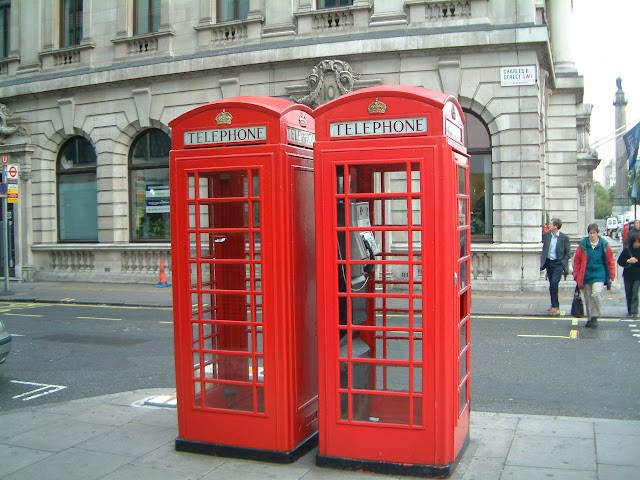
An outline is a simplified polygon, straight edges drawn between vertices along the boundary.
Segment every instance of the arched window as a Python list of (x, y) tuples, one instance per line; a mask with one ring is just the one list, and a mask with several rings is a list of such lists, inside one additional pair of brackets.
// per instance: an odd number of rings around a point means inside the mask
[(168, 241), (170, 237), (169, 175), (169, 154), (171, 147), (170, 136), (161, 130), (153, 128), (145, 131), (136, 138), (131, 148), (129, 164), (130, 220), (131, 241)]
[(484, 238), (491, 241), (493, 232), (493, 204), (492, 171), (491, 142), (489, 131), (484, 122), (472, 112), (466, 110), (466, 143), (468, 152), (471, 158), (470, 167), (470, 190), (471, 212), (471, 232), (476, 240)]
[(68, 140), (61, 148), (57, 164), (57, 173), (58, 237), (60, 242), (98, 242), (98, 220), (96, 170), (97, 160), (94, 148), (87, 139), (77, 136)]

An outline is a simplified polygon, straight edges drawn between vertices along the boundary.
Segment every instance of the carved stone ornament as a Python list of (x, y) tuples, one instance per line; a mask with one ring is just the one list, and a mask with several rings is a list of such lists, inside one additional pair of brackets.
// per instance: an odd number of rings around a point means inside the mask
[(218, 125), (227, 125), (231, 124), (233, 116), (228, 112), (224, 109), (216, 116), (216, 121)]
[(302, 97), (294, 99), (297, 102), (315, 108), (318, 104), (317, 99), (321, 92), (325, 83), (325, 73), (331, 73), (335, 79), (335, 83), (341, 95), (353, 91), (354, 82), (361, 76), (355, 73), (352, 68), (347, 62), (339, 60), (323, 60), (313, 68), (311, 73), (306, 79), (310, 93)]
[(8, 119), (11, 114), (9, 108), (4, 104), (0, 104), (0, 144), (4, 144), (7, 138), (17, 133), (18, 135), (25, 136), (28, 134), (25, 126), (21, 123), (16, 125), (8, 126)]

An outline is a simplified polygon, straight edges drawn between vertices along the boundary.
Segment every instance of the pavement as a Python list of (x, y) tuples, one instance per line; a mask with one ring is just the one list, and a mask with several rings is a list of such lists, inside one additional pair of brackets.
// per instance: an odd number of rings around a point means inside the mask
[[(62, 479), (67, 480), (188, 480), (251, 480), (266, 479), (343, 480), (373, 478), (396, 479), (411, 477), (345, 471), (317, 466), (315, 462), (316, 448), (292, 464), (285, 465), (175, 451), (177, 425), (175, 389), (144, 389), (98, 397), (17, 409), (0, 413), (0, 480)], [(565, 480), (640, 480), (640, 421), (478, 412), (472, 411), (469, 443), (451, 478), (458, 480), (538, 480), (550, 478)], [(0, 302), (55, 302), (168, 307), (172, 306), (172, 287), (159, 288), (154, 285), (59, 282), (10, 282), (8, 290), (0, 285)], [(548, 293), (474, 292), (472, 298), (472, 315), (548, 316)], [(605, 294), (602, 317), (627, 321), (624, 294), (619, 287)], [(562, 290), (560, 315), (569, 316), (572, 291), (567, 283)]]

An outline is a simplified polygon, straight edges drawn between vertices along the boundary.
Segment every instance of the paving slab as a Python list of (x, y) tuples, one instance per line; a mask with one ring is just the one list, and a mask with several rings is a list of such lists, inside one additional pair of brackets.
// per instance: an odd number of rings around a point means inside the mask
[(596, 472), (596, 458), (595, 443), (593, 439), (565, 437), (556, 437), (532, 435), (516, 435), (506, 461), (506, 465), (517, 466), (542, 467), (546, 468)]

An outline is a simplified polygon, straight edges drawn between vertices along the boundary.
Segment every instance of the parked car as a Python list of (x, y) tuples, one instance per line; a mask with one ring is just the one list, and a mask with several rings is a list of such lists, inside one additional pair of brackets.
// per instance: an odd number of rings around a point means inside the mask
[(6, 329), (2, 321), (0, 321), (0, 364), (4, 363), (8, 356), (11, 349), (11, 345), (12, 337)]
[(620, 233), (622, 225), (617, 217), (610, 217), (606, 219), (606, 229), (604, 235), (608, 236), (611, 238), (616, 239), (620, 237)]

